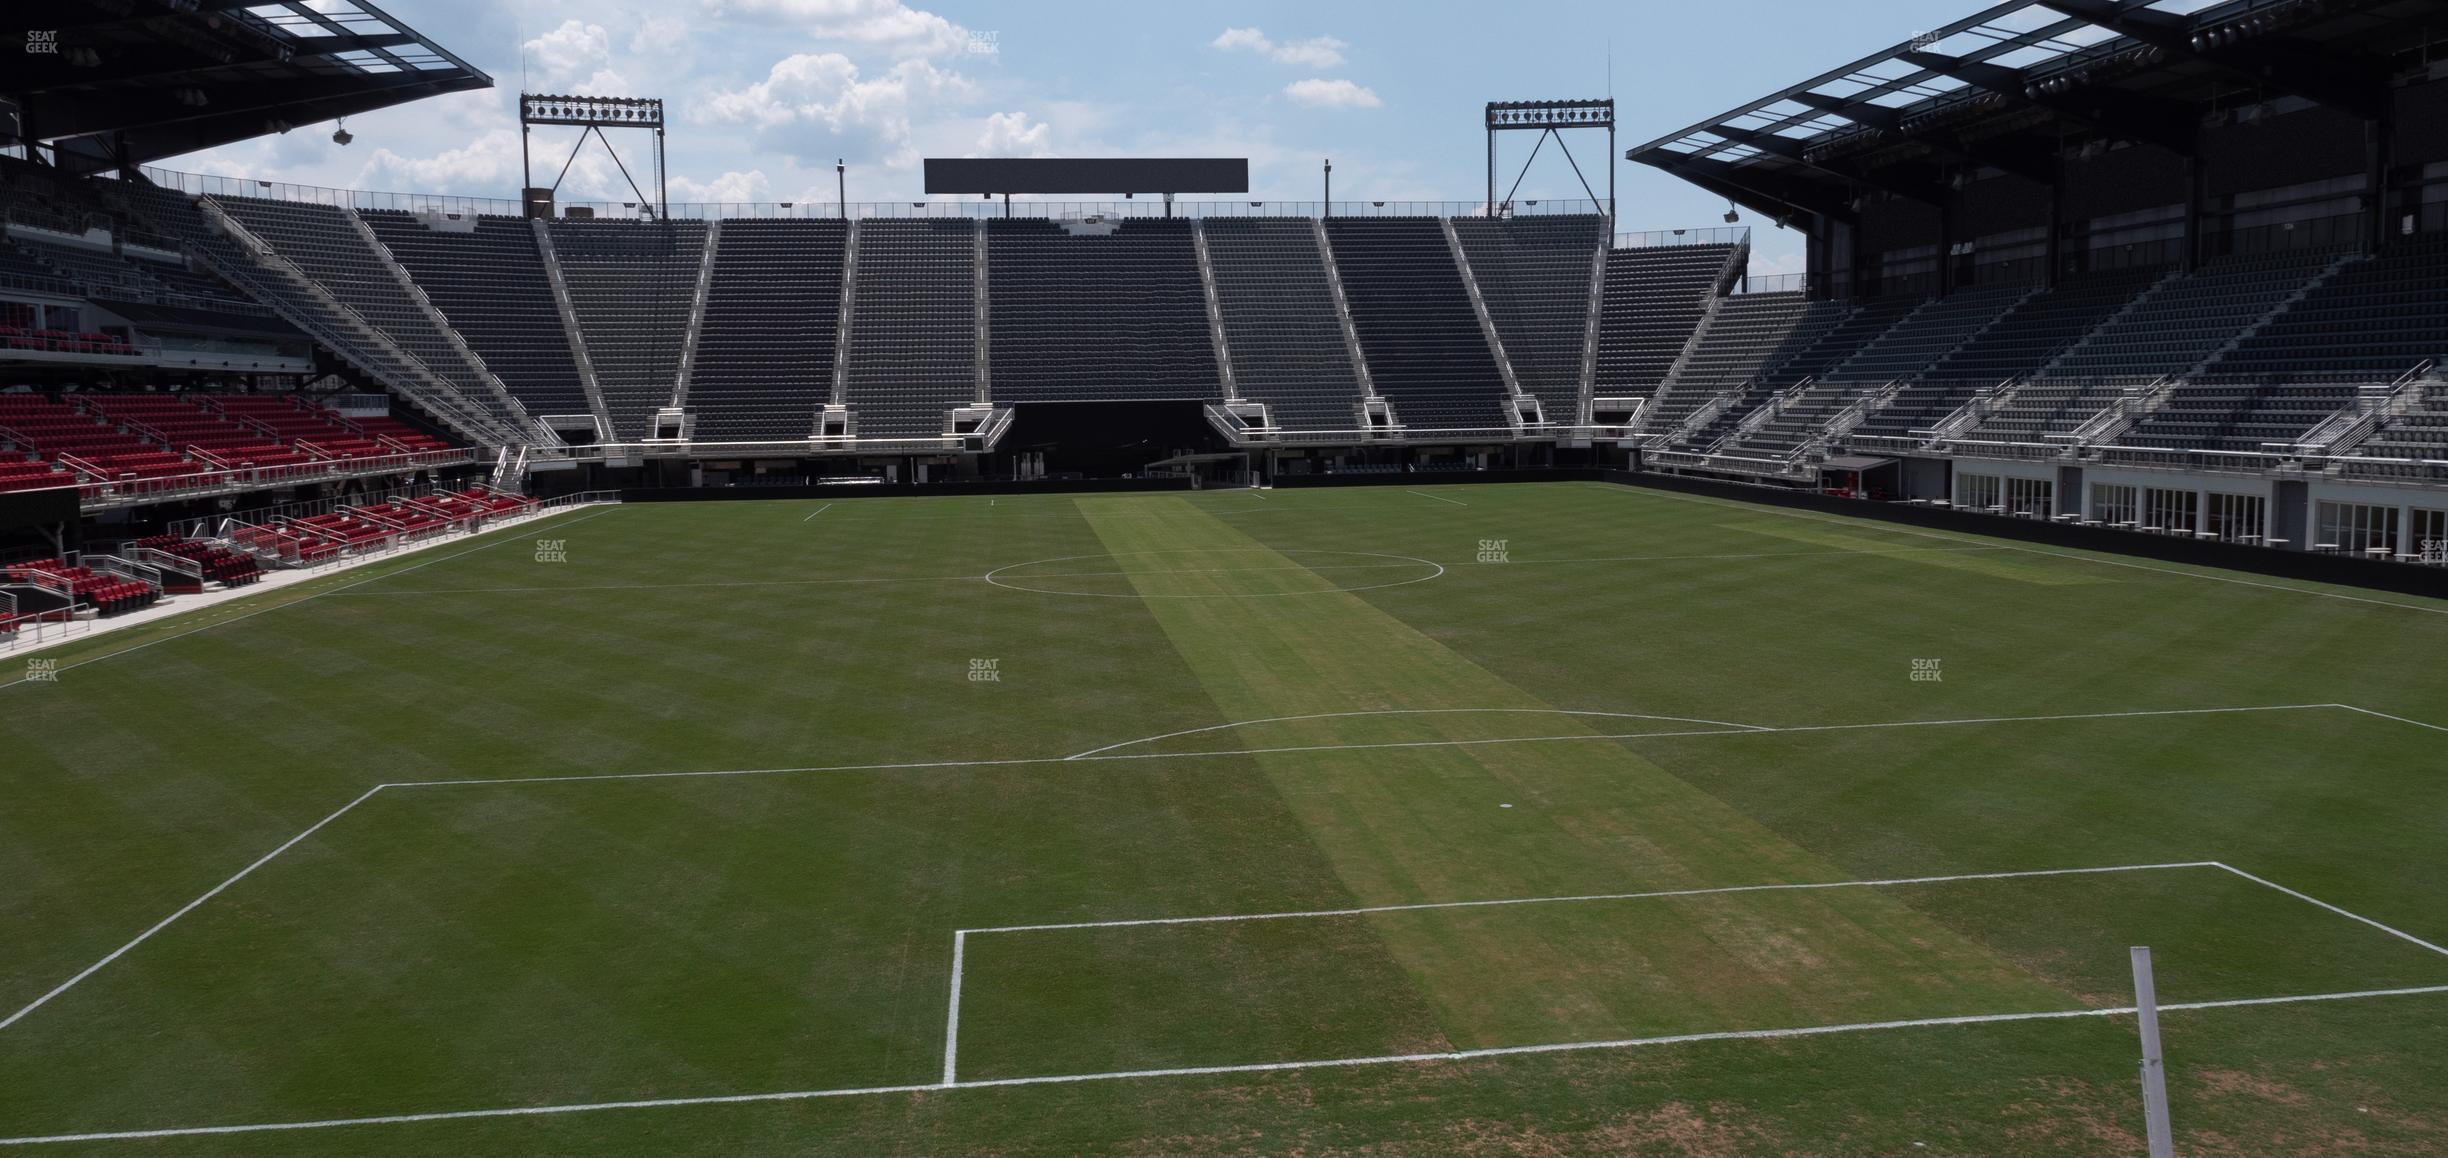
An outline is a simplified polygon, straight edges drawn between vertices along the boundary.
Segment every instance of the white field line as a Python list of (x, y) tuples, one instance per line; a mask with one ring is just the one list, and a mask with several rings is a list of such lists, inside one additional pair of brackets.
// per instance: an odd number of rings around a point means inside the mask
[(1173, 738), (1266, 724), (1342, 718), (1468, 714), (1526, 714), (1654, 720), (1679, 723), (1708, 724), (1728, 728), (1762, 731), (1771, 730), (1762, 726), (1701, 719), (1606, 711), (1535, 708), (1455, 708), (1451, 709), (1401, 709), (1319, 713), (1241, 721), (1184, 730), (1106, 745), (1069, 756), (1065, 760), (1079, 760), (1121, 748), (1154, 743)]
[[(1722, 1031), (1624, 1039), (1338, 1059), (1199, 1067), (1186, 1067), (868, 1087), (531, 1106), (268, 1123), (115, 1131), (0, 1138), (0, 1146), (12, 1146), (274, 1132), (492, 1118), (556, 1115), (600, 1111), (756, 1103), (1039, 1085), (1465, 1061), (1507, 1056), (1625, 1049), (1695, 1043), (1810, 1037), (1874, 1031), (2132, 1015), (2134, 1007), (2120, 1007), (1955, 1016), (1774, 1029)], [(2159, 1004), (2161, 1012), (2207, 1010), (2448, 993), (2446, 985)]]
[(1406, 493), (1453, 505), (1466, 507), (1470, 504), (1414, 489), (1406, 488)]
[(2390, 926), (2221, 862), (2214, 862), (2216, 867), (2242, 878), (2368, 926), (2439, 955), (2448, 956), (2448, 949), (2422, 939)]
[(1494, 743), (1647, 739), (1681, 736), (1743, 735), (1905, 727), (1919, 727), (2294, 710), (2305, 708), (2342, 708), (2346, 705), (2326, 704), (2013, 717), (1774, 728), (1739, 724), (1708, 731), (1541, 737), (1489, 740), (1400, 742), (1360, 745), (1321, 745), (1286, 748), (1151, 754), (1112, 753), (1074, 756), (887, 763), (754, 769), (641, 772), (387, 782), (380, 784), (287, 841), (0, 1023), (2, 1030), (70, 988), (383, 789), (513, 785), (733, 777), (794, 774), (823, 774), (1021, 767), (1075, 763), (1216, 757), (1300, 752), (1473, 746)]
[(966, 930), (955, 930), (954, 937), (943, 1060), (942, 1083), (946, 1088), (957, 1083), (956, 1069), (959, 1019), (962, 993)]
[(5, 1029), (135, 948), (179, 919), (216, 896), (387, 787), (377, 785), (286, 841), (81, 971), (0, 1021), (0, 1031)]
[[(505, 532), (533, 527), (555, 516), (546, 515), (489, 533), (504, 536), (491, 542), (401, 568), (310, 593), (294, 599), (278, 599), (280, 592), (269, 592), (264, 596), (271, 601), (244, 613), (222, 617), (127, 647), (95, 655), (59, 666), (55, 672), (62, 673), (105, 660), (128, 654), (227, 624), (239, 622), (270, 611), (299, 605), (315, 599), (348, 591), (359, 586), (488, 549), (516, 540)], [(613, 505), (552, 527), (559, 530), (621, 508)], [(0, 690), (30, 682), (22, 677), (0, 684)], [(380, 565), (381, 560), (365, 564), (369, 568)]]
[(2435, 731), (2448, 732), (2448, 727), (2424, 722), (2345, 704), (2338, 704), (2333, 706), (2359, 713)]
[(1397, 912), (1673, 898), (1763, 892), (1889, 887), (1956, 882), (2226, 867), (2212, 860), (2061, 869), (2012, 871), (1824, 882), (1763, 884), (1618, 893), (1403, 904), (1320, 910), (1032, 924), (965, 929), (960, 932), (971, 934), (1006, 933), (1344, 917)]
[[(2003, 544), (1998, 548), (2079, 562), (2126, 568), (2156, 573), (2447, 616), (2448, 607), (2436, 607), (2170, 568), (2152, 566), (2135, 562), (2054, 551), (2017, 544)], [(1595, 483), (1591, 486), (1638, 493), (1755, 514), (1769, 514), (1861, 530), (1873, 529), (1960, 543), (1972, 532), (1939, 532), (1908, 528), (1875, 520), (1848, 519), (1699, 496), (1606, 483)]]
[(590, 591), (604, 591), (842, 585), (849, 584), (972, 582), (982, 579), (980, 575), (858, 577), (780, 580), (741, 580), (665, 583), (490, 587), (479, 588), (382, 590), (355, 592), (358, 597), (442, 596), (506, 593), (556, 593)]
[(808, 521), (830, 509), (833, 504), (829, 502), (818, 508), (802, 519), (803, 523)]
[(1324, 751), (1358, 751), (1431, 747), (1462, 747), (1510, 743), (1574, 742), (1772, 734), (1776, 733), (2001, 724), (2163, 716), (2244, 713), (2337, 708), (2332, 703), (2140, 711), (1781, 727), (1739, 724), (1713, 730), (1373, 743), (1145, 754), (1119, 753), (1049, 757), (1020, 757), (943, 761), (897, 762), (726, 770), (690, 770), (407, 781), (385, 785), (396, 788), (604, 781), (950, 769), (1185, 758), (1199, 758)]
[[(358, 597), (440, 596), (598, 591), (743, 588), (861, 584), (955, 582), (983, 580), (983, 574), (960, 575), (851, 577), (805, 579), (619, 584), (571, 586), (520, 586), (475, 588), (383, 590), (352, 592)], [(1553, 559), (1514, 559), (1502, 564), (1465, 561), (1437, 565), (1449, 567), (1563, 565), (1683, 561), (1864, 557), (1900, 554), (1985, 552), (2009, 549), (1995, 546), (1901, 547), (1878, 550), (1801, 551), (1729, 554), (1660, 555)], [(1040, 573), (1029, 577), (1041, 578), (1234, 573), (1244, 571), (1411, 569), (1422, 563), (1321, 564), (1313, 567), (1115, 571)]]

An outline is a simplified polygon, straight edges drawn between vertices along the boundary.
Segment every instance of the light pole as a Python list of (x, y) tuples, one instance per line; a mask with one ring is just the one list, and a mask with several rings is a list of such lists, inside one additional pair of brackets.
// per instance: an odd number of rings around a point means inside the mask
[(1322, 203), (1321, 217), (1331, 216), (1331, 179), (1332, 167), (1330, 158), (1326, 158), (1323, 165), (1324, 183), (1324, 199)]
[(846, 220), (846, 167), (842, 158), (837, 158), (836, 168), (837, 172), (837, 210), (841, 219)]

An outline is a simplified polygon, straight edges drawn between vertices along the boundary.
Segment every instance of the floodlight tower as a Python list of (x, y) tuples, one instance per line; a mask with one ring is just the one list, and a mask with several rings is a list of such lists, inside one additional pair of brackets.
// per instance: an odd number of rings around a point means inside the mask
[[(1616, 191), (1613, 158), (1615, 154), (1615, 102), (1611, 98), (1592, 100), (1554, 100), (1490, 102), (1485, 107), (1488, 182), (1486, 215), (1499, 216), (1500, 206), (1509, 207), (1523, 177), (1547, 139), (1553, 136), (1593, 203), (1599, 200), (1572, 156), (1562, 134), (1565, 130), (1603, 130), (1607, 137), (1609, 191), (1605, 203), (1611, 230), (1616, 210)], [(1497, 133), (1528, 130), (1541, 134), (1502, 203), (1497, 198)]]
[[(528, 217), (552, 217), (554, 198), (578, 152), (590, 135), (601, 141), (637, 197), (660, 220), (668, 220), (668, 204), (665, 195), (665, 121), (662, 101), (658, 98), (611, 97), (521, 93), (520, 101), (522, 144), (523, 200)], [(528, 138), (533, 125), (564, 125), (584, 128), (552, 187), (534, 187), (529, 159)], [(654, 177), (658, 188), (657, 198), (648, 201), (602, 129), (608, 128), (650, 129), (653, 134)]]

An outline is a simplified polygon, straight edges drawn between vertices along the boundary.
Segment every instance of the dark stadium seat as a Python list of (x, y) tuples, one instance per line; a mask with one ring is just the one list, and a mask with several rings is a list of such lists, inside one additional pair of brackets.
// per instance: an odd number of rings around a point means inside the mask
[(1125, 218), (1104, 235), (1042, 219), (998, 219), (985, 222), (988, 243), (990, 396), (997, 403), (1106, 401), (1219, 400), (1223, 394), (1188, 220)]
[(1571, 423), (1577, 411), (1593, 269), (1608, 253), (1607, 219), (1595, 214), (1512, 217), (1460, 217), (1453, 220), (1455, 231), (1510, 364), (1523, 390), (1538, 398), (1547, 422)]
[(846, 400), (857, 422), (857, 433), (863, 438), (933, 438), (947, 431), (947, 411), (974, 402), (977, 392), (975, 285), (976, 223), (965, 219), (874, 219), (859, 223), (859, 259), (846, 358)]
[(359, 211), (377, 237), (505, 385), (534, 415), (583, 415), (591, 412), (529, 223), (522, 218), (479, 216), (470, 231), (431, 228), (405, 212)]
[(1507, 392), (1437, 219), (1422, 217), (1333, 217), (1325, 223), (1333, 255), (1373, 383), (1406, 427), (1504, 429)]
[(817, 409), (830, 399), (847, 224), (835, 219), (741, 219), (724, 221), (716, 243), (713, 270), (686, 397), (696, 440), (711, 442), (806, 439), (815, 430)]
[(1361, 390), (1335, 309), (1313, 223), (1305, 219), (1219, 216), (1202, 222), (1237, 385), (1244, 398), (1267, 404), (1270, 419), (1280, 428), (1295, 430), (1350, 430), (1358, 428)]

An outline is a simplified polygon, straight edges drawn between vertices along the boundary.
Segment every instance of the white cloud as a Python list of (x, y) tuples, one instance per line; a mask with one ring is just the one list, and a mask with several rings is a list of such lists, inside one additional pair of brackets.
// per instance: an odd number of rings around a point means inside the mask
[(992, 113), (986, 119), (985, 129), (976, 141), (977, 155), (998, 157), (1019, 156), (1041, 157), (1051, 155), (1050, 125), (1040, 122), (1032, 125), (1026, 111)]
[(1272, 42), (1256, 27), (1246, 28), (1228, 28), (1211, 42), (1211, 47), (1223, 50), (1249, 49), (1263, 53), (1273, 50)]
[(867, 76), (852, 60), (838, 53), (802, 54), (786, 57), (771, 68), (766, 79), (743, 88), (714, 94), (701, 108), (701, 118), (715, 123), (742, 124), (757, 130), (760, 145), (800, 158), (828, 163), (835, 155), (876, 157), (897, 168), (916, 164), (912, 141), (912, 118), (964, 101), (973, 90), (967, 79), (920, 59), (905, 59), (879, 75)]
[(547, 90), (565, 90), (582, 95), (612, 95), (627, 88), (627, 80), (611, 68), (610, 36), (603, 26), (570, 19), (552, 31), (525, 42), (522, 47), (535, 84)]
[(774, 200), (772, 182), (760, 168), (747, 171), (728, 171), (708, 182), (700, 182), (684, 177), (673, 176), (669, 181), (669, 196), (672, 201), (687, 203), (726, 202), (762, 202)]
[(520, 182), (519, 168), (520, 138), (514, 128), (496, 128), (476, 137), (463, 147), (446, 150), (429, 157), (404, 156), (387, 148), (378, 149), (362, 168), (356, 180), (356, 187), (376, 190), (443, 193), (482, 190), (516, 189)]
[(1271, 58), (1279, 63), (1294, 64), (1317, 68), (1330, 68), (1341, 64), (1346, 60), (1342, 50), (1348, 47), (1347, 43), (1331, 36), (1321, 36), (1286, 43), (1275, 48), (1270, 54)]
[(1379, 108), (1383, 102), (1372, 90), (1346, 79), (1326, 79), (1312, 78), (1291, 83), (1282, 90), (1294, 102), (1305, 106), (1325, 108)]
[(968, 51), (968, 31), (937, 14), (910, 7), (895, 0), (700, 0), (702, 8), (712, 16), (770, 20), (792, 25), (799, 32), (818, 41), (831, 41), (924, 54), (956, 54)]
[(674, 16), (653, 15), (646, 18), (640, 23), (629, 44), (628, 50), (631, 54), (643, 56), (672, 53), (687, 42), (690, 27), (686, 21)]
[(1278, 63), (1300, 65), (1313, 68), (1331, 68), (1343, 63), (1348, 43), (1331, 36), (1320, 36), (1280, 43), (1275, 42), (1256, 27), (1227, 29), (1210, 42), (1210, 47), (1225, 51), (1249, 51), (1264, 55)]

